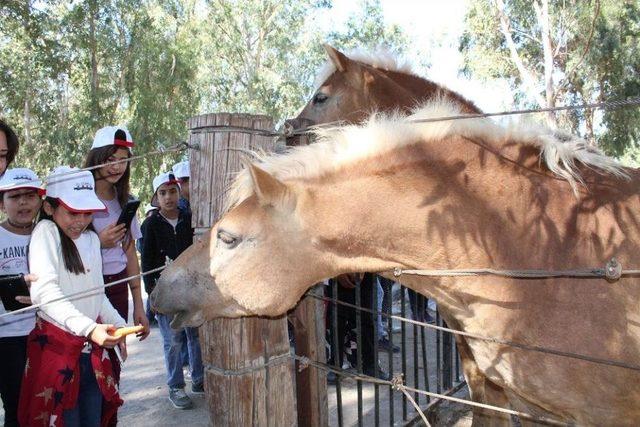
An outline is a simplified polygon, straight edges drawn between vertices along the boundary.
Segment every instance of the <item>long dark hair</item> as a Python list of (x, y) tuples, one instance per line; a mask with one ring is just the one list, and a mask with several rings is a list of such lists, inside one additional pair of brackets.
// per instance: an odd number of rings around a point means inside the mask
[(8, 151), (6, 156), (7, 162), (7, 167), (12, 163), (19, 149), (19, 142), (18, 138), (16, 134), (10, 126), (4, 121), (0, 119), (0, 131), (4, 133), (6, 137)]
[[(114, 145), (109, 145), (107, 146), (91, 149), (85, 158), (84, 167), (90, 167), (106, 163), (111, 156), (113, 156), (118, 149), (123, 149), (127, 151), (129, 157), (131, 157), (131, 152), (125, 147)], [(127, 162), (125, 171), (123, 175), (114, 186), (116, 190), (116, 196), (121, 207), (124, 207), (129, 197), (129, 193), (130, 187), (129, 183), (130, 177), (130, 162)], [(95, 180), (103, 179), (98, 176), (98, 169), (94, 169), (92, 172)], [(116, 131), (116, 137), (119, 137), (118, 132), (122, 131)], [(125, 139), (124, 132), (123, 135), (120, 139)]]
[[(40, 210), (38, 222), (45, 219), (50, 220), (55, 223), (59, 233), (61, 244), (61, 249), (65, 267), (70, 272), (76, 274), (85, 274), (85, 268), (77, 248), (73, 240), (68, 237), (53, 220), (52, 216), (47, 214), (44, 208), (44, 203), (48, 203), (54, 210), (60, 208), (60, 203), (58, 199), (49, 197), (45, 197), (45, 199)], [(95, 231), (91, 222), (87, 228), (87, 230)]]

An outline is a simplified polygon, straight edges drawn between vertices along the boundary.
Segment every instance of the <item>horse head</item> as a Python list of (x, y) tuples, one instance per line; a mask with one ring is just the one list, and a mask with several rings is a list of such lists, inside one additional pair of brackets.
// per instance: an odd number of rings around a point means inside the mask
[[(290, 131), (314, 125), (334, 122), (349, 123), (360, 123), (376, 111), (400, 111), (406, 113), (428, 100), (439, 98), (447, 98), (460, 105), (463, 112), (470, 113), (481, 112), (475, 105), (458, 94), (433, 82), (413, 74), (408, 66), (399, 64), (398, 60), (386, 52), (372, 54), (358, 52), (347, 55), (328, 45), (323, 45), (329, 58), (316, 79), (316, 92), (296, 117), (285, 121), (285, 127)], [(293, 136), (288, 145), (299, 145), (299, 140)]]
[[(294, 306), (310, 285), (325, 278), (329, 255), (325, 252), (322, 244), (316, 240), (308, 220), (301, 217), (296, 213), (310, 193), (299, 192), (295, 186), (286, 184), (253, 164), (249, 168), (253, 194), (228, 212), (212, 229), (209, 233), (190, 247), (163, 272), (151, 297), (153, 306), (156, 311), (174, 314), (173, 327), (201, 324), (204, 320), (216, 317), (267, 316), (281, 315)], [(292, 263), (293, 259), (306, 259), (306, 263)]]

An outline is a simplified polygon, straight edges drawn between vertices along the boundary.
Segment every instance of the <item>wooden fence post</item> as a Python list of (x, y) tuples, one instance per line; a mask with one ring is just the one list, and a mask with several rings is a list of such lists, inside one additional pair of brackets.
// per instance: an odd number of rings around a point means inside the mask
[[(309, 295), (305, 295), (290, 315), (293, 326), (296, 354), (322, 363), (326, 362), (325, 336), (326, 332), (325, 315), (326, 311), (324, 302)], [(308, 368), (296, 373), (296, 393), (298, 420), (299, 426), (320, 427), (326, 427), (328, 423), (328, 405), (326, 372), (315, 368)], [(287, 138), (286, 145), (291, 146), (307, 145), (313, 142), (307, 133), (293, 137)], [(309, 290), (307, 294), (312, 294), (324, 297), (324, 284), (319, 284)], [(300, 127), (310, 126), (310, 122), (304, 121), (299, 123)]]
[[(209, 408), (211, 421), (214, 425), (235, 426), (294, 426), (297, 422), (295, 405), (294, 366), (290, 354), (286, 316), (277, 319), (253, 318), (231, 319), (217, 319), (205, 323), (200, 329), (203, 362), (205, 366), (206, 398)], [(190, 130), (189, 142), (200, 146), (199, 150), (192, 150), (190, 158), (191, 180), (192, 221), (195, 231), (195, 238), (207, 232), (222, 214), (224, 193), (235, 173), (240, 172), (242, 151), (260, 149), (271, 152), (275, 146), (275, 140), (249, 131), (220, 129), (227, 126), (273, 131), (273, 122), (270, 117), (253, 115), (220, 113), (201, 115), (188, 119), (188, 126)]]

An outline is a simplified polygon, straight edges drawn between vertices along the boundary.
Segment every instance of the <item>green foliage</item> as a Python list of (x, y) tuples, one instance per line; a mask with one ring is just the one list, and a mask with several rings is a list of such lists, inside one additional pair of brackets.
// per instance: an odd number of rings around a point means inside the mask
[[(553, 98), (556, 105), (580, 104), (640, 97), (640, 59), (638, 43), (640, 32), (640, 4), (633, 0), (549, 0), (549, 20), (551, 43), (553, 54)], [(534, 8), (543, 1), (504, 0), (506, 14), (510, 22), (513, 41), (523, 65), (535, 79), (535, 89), (526, 86), (521, 73), (511, 55), (500, 24), (499, 1), (471, 1), (466, 18), (466, 30), (460, 41), (460, 48), (465, 60), (464, 73), (486, 79), (507, 78), (513, 88), (517, 104), (528, 107), (536, 106), (536, 96), (545, 95), (543, 44), (541, 38), (541, 25)], [(631, 160), (638, 157), (640, 138), (640, 110), (636, 107), (601, 111), (577, 111), (559, 116), (561, 125), (595, 140), (607, 153)]]
[[(333, 5), (329, 0), (11, 0), (0, 3), (0, 113), (21, 134), (21, 149), (15, 164), (32, 168), (43, 176), (55, 166), (62, 164), (81, 166), (97, 128), (111, 124), (122, 124), (129, 128), (136, 144), (133, 154), (140, 154), (171, 145), (187, 138), (186, 119), (197, 114), (208, 112), (260, 113), (272, 116), (277, 122), (293, 115), (308, 99), (317, 68), (325, 59), (322, 42), (334, 43), (338, 48), (385, 45), (400, 51), (407, 44), (399, 28), (385, 26), (378, 0), (364, 0), (343, 31), (319, 29), (314, 19)], [(133, 164), (132, 189), (144, 202), (150, 199), (152, 177), (179, 160), (180, 154), (147, 157)]]

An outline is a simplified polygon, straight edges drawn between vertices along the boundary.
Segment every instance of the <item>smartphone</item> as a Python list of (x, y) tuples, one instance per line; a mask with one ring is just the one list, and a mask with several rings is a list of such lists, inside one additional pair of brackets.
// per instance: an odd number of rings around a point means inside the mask
[(15, 296), (29, 296), (29, 290), (23, 275), (19, 274), (20, 275), (0, 275), (0, 297), (6, 311), (12, 311), (27, 307), (30, 305), (16, 301)]
[(125, 224), (127, 230), (129, 229), (136, 212), (140, 205), (140, 200), (132, 199), (127, 202), (122, 211), (117, 221), (116, 225)]

